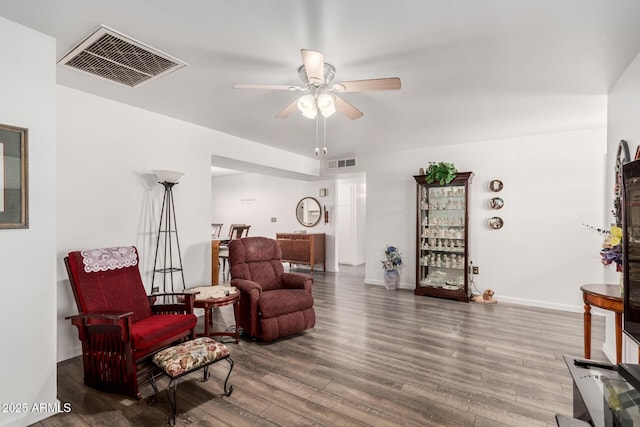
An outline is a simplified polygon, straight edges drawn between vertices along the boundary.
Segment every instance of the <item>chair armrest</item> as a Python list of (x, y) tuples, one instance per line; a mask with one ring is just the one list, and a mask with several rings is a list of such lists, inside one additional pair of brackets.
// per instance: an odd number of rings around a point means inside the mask
[(242, 279), (232, 279), (230, 283), (231, 286), (234, 286), (244, 293), (250, 294), (252, 290), (257, 290), (258, 297), (262, 292), (262, 288), (259, 283), (253, 281)]
[(133, 312), (107, 312), (103, 313), (82, 313), (75, 315), (68, 316), (64, 319), (70, 319), (73, 325), (78, 328), (79, 338), (84, 343), (92, 331), (99, 331), (104, 334), (111, 334), (118, 335), (123, 342), (129, 342), (131, 329)]
[(114, 322), (133, 315), (133, 312), (109, 312), (105, 313), (82, 313), (75, 315), (66, 316), (65, 320), (83, 319), (83, 320), (87, 319), (114, 320)]
[[(165, 314), (176, 313), (193, 314), (194, 308), (195, 297), (199, 292), (186, 291), (185, 292), (160, 293), (149, 295), (148, 296), (152, 311), (155, 314)], [(164, 296), (177, 296), (177, 302), (168, 304), (155, 304), (158, 298)]]
[(313, 280), (312, 276), (300, 273), (295, 273), (285, 272), (281, 274), (281, 279), (283, 287), (284, 288), (304, 289), (311, 293), (312, 290)]

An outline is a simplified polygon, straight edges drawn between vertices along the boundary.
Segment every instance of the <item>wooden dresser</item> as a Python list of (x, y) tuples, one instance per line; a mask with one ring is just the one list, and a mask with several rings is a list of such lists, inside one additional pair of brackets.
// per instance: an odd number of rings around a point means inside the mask
[(290, 233), (277, 233), (276, 238), (282, 249), (282, 261), (285, 262), (310, 265), (312, 272), (315, 265), (322, 264), (323, 271), (326, 271), (325, 250), (325, 233), (306, 234)]

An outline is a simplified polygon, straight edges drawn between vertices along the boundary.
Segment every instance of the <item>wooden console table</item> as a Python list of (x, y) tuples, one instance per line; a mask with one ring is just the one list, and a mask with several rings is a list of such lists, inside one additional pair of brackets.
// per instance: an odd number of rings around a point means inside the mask
[(310, 265), (311, 272), (313, 272), (314, 265), (322, 264), (323, 271), (326, 271), (325, 248), (325, 233), (306, 234), (298, 233), (277, 233), (276, 238), (282, 249), (282, 261), (285, 262)]
[(580, 287), (583, 294), (584, 308), (584, 357), (590, 360), (591, 352), (591, 306), (615, 312), (616, 355), (616, 363), (620, 363), (622, 358), (622, 324), (623, 302), (620, 292), (620, 286), (609, 284), (588, 284)]

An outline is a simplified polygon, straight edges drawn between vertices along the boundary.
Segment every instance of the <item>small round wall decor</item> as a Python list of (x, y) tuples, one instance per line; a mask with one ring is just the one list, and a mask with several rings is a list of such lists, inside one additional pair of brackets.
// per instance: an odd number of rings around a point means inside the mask
[(489, 184), (489, 190), (494, 192), (498, 192), (502, 190), (503, 189), (503, 185), (502, 181), (498, 180), (492, 180)]
[(502, 218), (498, 217), (493, 217), (489, 219), (488, 224), (490, 228), (495, 229), (501, 229), (503, 226), (503, 222)]
[(496, 210), (500, 209), (504, 206), (504, 202), (502, 198), (498, 197), (495, 197), (489, 200), (489, 204), (490, 208)]

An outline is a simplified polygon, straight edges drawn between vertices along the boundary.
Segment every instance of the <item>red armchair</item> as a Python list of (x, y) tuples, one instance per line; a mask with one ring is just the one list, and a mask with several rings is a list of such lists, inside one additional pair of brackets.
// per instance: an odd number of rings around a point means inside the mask
[[(82, 345), (85, 385), (105, 391), (123, 393), (140, 400), (139, 386), (149, 380), (148, 371), (151, 357), (160, 350), (180, 340), (195, 338), (195, 329), (197, 318), (193, 313), (194, 294), (184, 293), (147, 295), (138, 268), (139, 257), (136, 248), (131, 246), (71, 252), (64, 258), (79, 314), (67, 317), (77, 327)], [(176, 299), (177, 294), (185, 296), (181, 302)], [(156, 304), (162, 299), (169, 303)]]
[(231, 284), (241, 290), (239, 324), (247, 334), (252, 337), (267, 341), (295, 334), (315, 326), (312, 290), (313, 280), (312, 276), (296, 273), (285, 272), (281, 260), (281, 248), (276, 240), (263, 237), (249, 237), (232, 240), (229, 245)]

